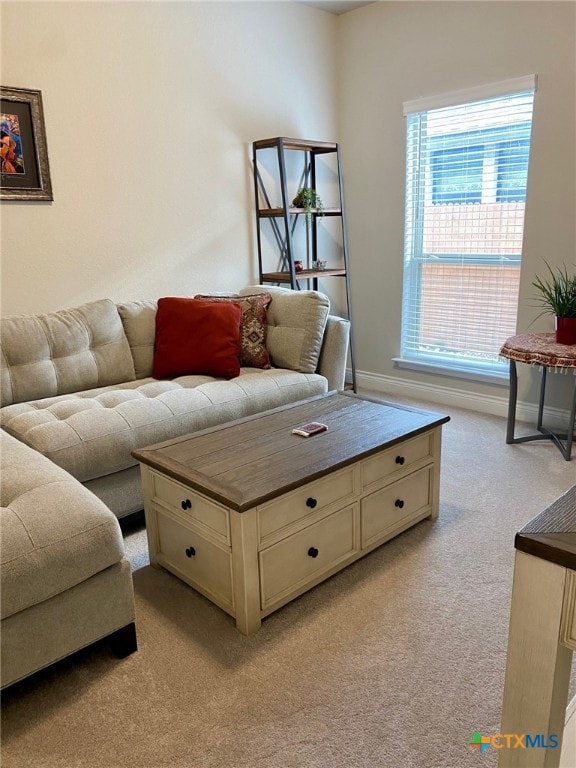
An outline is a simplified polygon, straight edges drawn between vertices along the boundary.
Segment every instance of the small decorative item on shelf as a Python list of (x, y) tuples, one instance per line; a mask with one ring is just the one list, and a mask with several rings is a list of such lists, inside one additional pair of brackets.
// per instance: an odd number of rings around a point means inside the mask
[(307, 222), (310, 222), (312, 218), (312, 213), (315, 212), (319, 215), (323, 215), (324, 208), (323, 201), (315, 190), (309, 187), (304, 187), (299, 190), (297, 195), (292, 202), (293, 206), (304, 209)]
[(317, 260), (313, 262), (313, 269), (317, 271), (323, 271), (325, 270), (327, 265), (327, 261), (325, 260)]
[(299, 273), (303, 271), (303, 262), (300, 260), (295, 260), (294, 262), (294, 266), (295, 272)]
[(543, 308), (542, 314), (551, 314), (555, 316), (556, 330), (556, 341), (561, 344), (572, 345), (576, 344), (576, 274), (570, 275), (566, 267), (554, 269), (545, 261), (551, 278), (541, 279), (538, 275), (532, 285), (540, 292), (536, 303)]

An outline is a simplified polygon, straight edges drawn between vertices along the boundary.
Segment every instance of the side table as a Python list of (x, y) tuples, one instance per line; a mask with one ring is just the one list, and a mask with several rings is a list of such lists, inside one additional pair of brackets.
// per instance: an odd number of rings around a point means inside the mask
[[(510, 388), (506, 440), (508, 444), (545, 439), (553, 440), (561, 452), (566, 461), (570, 461), (576, 417), (576, 345), (571, 346), (556, 343), (554, 333), (540, 333), (538, 334), (522, 334), (508, 338), (500, 350), (500, 355), (510, 360)], [(537, 423), (538, 433), (521, 437), (514, 437), (517, 396), (517, 378), (516, 361), (541, 367), (541, 381)], [(560, 434), (542, 426), (547, 374), (549, 369), (555, 372), (563, 372), (571, 370), (574, 375), (574, 387), (566, 435)]]
[[(574, 754), (573, 722), (564, 734), (572, 656), (576, 648), (576, 485), (516, 533), (514, 545), (516, 551), (511, 602), (507, 657), (499, 745), (498, 768), (558, 768), (561, 764), (572, 767), (574, 762), (561, 760)], [(566, 741), (562, 751), (563, 733)]]

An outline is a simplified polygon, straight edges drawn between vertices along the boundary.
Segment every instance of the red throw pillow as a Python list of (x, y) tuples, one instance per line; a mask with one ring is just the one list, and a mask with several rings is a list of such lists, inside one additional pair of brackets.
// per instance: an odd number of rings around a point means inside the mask
[(266, 369), (271, 368), (269, 352), (266, 345), (267, 325), (267, 308), (272, 300), (272, 296), (268, 293), (239, 296), (214, 296), (198, 294), (194, 297), (203, 300), (238, 303), (242, 309), (241, 344), (240, 365), (250, 367)]
[(230, 379), (240, 374), (240, 331), (242, 319), (242, 310), (239, 304), (203, 301), (190, 298), (167, 297), (158, 299), (153, 367), (152, 376), (158, 379), (197, 374)]

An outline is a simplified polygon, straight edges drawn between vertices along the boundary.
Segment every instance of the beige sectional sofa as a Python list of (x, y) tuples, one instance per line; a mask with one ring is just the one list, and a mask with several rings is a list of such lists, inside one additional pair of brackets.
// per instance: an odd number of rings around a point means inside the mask
[(272, 299), (267, 312), (267, 343), (272, 365), (270, 369), (242, 368), (239, 376), (228, 381), (202, 375), (188, 375), (161, 381), (151, 377), (154, 353), (156, 300), (115, 303), (106, 299), (44, 315), (3, 318), (2, 329), (0, 436), (2, 443), (2, 544), (1, 553), (2, 601), (2, 687), (109, 633), (120, 643), (120, 654), (135, 649), (133, 588), (117, 519), (143, 508), (138, 465), (131, 452), (137, 448), (343, 387), (349, 336), (349, 322), (329, 315), (329, 298), (318, 292), (251, 286), (239, 294), (271, 293)]
[(5, 687), (97, 640), (110, 636), (118, 655), (125, 656), (136, 649), (134, 600), (130, 566), (124, 555), (124, 546), (118, 520), (104, 504), (65, 471), (40, 454), (4, 432), (0, 432), (1, 512), (1, 687)]

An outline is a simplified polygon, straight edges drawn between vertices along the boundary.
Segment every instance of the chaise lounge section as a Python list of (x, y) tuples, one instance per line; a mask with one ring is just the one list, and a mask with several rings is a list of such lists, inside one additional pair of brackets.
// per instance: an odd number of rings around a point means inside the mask
[(104, 504), (66, 472), (37, 452), (4, 432), (0, 432), (1, 510), (1, 688), (5, 687), (99, 639), (110, 636), (117, 654), (124, 657), (136, 649), (134, 598), (130, 566), (124, 555), (124, 545), (118, 520)]

